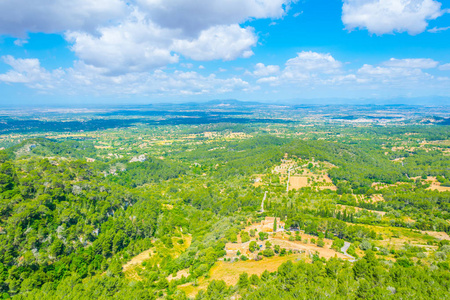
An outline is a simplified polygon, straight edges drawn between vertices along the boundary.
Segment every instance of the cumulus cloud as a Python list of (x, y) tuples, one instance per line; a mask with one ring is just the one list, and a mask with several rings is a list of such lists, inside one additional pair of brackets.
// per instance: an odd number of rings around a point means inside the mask
[[(356, 89), (363, 90), (396, 91), (396, 93), (411, 92), (422, 88), (448, 90), (448, 77), (436, 77), (426, 72), (437, 64), (433, 60), (424, 58), (416, 59), (392, 59), (372, 65), (365, 64), (355, 70), (346, 68), (344, 64), (336, 59), (330, 54), (313, 52), (300, 52), (297, 56), (286, 61), (284, 67), (259, 63), (251, 74), (255, 76), (251, 81), (247, 81), (237, 76), (232, 76), (222, 73), (200, 74), (192, 69), (184, 71), (174, 71), (158, 69), (150, 71), (141, 71), (109, 74), (105, 72), (105, 68), (93, 66), (82, 61), (75, 62), (73, 67), (65, 69), (48, 70), (42, 67), (38, 59), (22, 59), (6, 56), (2, 57), (3, 62), (10, 66), (10, 70), (0, 75), (0, 81), (9, 84), (23, 84), (31, 88), (57, 95), (61, 94), (78, 95), (135, 95), (146, 96), (211, 95), (241, 91), (250, 92), (270, 86), (282, 86), (285, 90), (304, 91), (317, 90), (343, 92)], [(449, 64), (444, 64), (438, 67), (442, 70), (450, 70)]]
[(426, 59), (422, 58), (416, 59), (398, 59), (392, 58), (388, 61), (384, 62), (384, 65), (390, 67), (407, 68), (411, 68), (428, 69), (435, 68), (437, 67), (439, 63), (438, 62), (433, 60), (434, 59)]
[(71, 48), (79, 58), (83, 60), (85, 63), (99, 68), (103, 68), (105, 72), (113, 74), (117, 73), (138, 72), (165, 66), (169, 64), (178, 62), (178, 55), (171, 53), (172, 38), (178, 33), (169, 29), (164, 29), (145, 19), (143, 15), (138, 12), (134, 12), (122, 24), (108, 27), (103, 27), (98, 29), (100, 35), (95, 35), (84, 32), (67, 32), (66, 39), (74, 45)]
[(446, 12), (441, 9), (441, 3), (433, 0), (344, 0), (342, 11), (342, 20), (347, 30), (360, 29), (366, 29), (371, 33), (379, 35), (396, 32), (407, 32), (412, 35), (416, 35), (425, 31), (428, 25), (428, 21), (438, 18)]
[(24, 37), (29, 32), (59, 33), (68, 30), (82, 30), (92, 32), (100, 25), (112, 20), (125, 16), (128, 10), (127, 5), (121, 0), (98, 0), (94, 1), (90, 0), (52, 0), (40, 1), (18, 0), (2, 0), (0, 3), (0, 34), (6, 34), (18, 37)]
[(103, 69), (108, 74), (118, 74), (130, 72), (137, 72), (153, 70), (179, 61), (179, 55), (195, 60), (204, 61), (219, 59), (232, 60), (241, 57), (248, 57), (254, 54), (250, 48), (255, 45), (257, 40), (252, 28), (242, 28), (238, 25), (216, 26), (201, 32), (198, 38), (192, 39), (183, 38), (179, 30), (163, 28), (147, 19), (142, 13), (135, 11), (121, 25), (98, 28), (99, 35), (90, 34), (85, 32), (70, 32), (66, 33), (66, 39), (73, 44), (72, 51), (87, 64)]
[(12, 67), (13, 68), (4, 74), (0, 74), (0, 81), (11, 83), (28, 83), (45, 80), (51, 74), (41, 67), (38, 59), (16, 59), (8, 54), (8, 56), (2, 56), (3, 62)]
[[(260, 78), (255, 82), (258, 84), (276, 86), (304, 88), (309, 89), (321, 88), (328, 89), (336, 89), (340, 86), (352, 89), (356, 88), (361, 89), (378, 89), (382, 90), (394, 88), (414, 90), (418, 86), (433, 86), (439, 81), (425, 70), (437, 68), (439, 64), (438, 62), (428, 58), (418, 58), (400, 59), (392, 58), (377, 65), (365, 64), (355, 70), (345, 68), (345, 64), (336, 59), (330, 53), (321, 53), (309, 51), (305, 51), (297, 54), (297, 56), (286, 61), (285, 67), (274, 74), (268, 74)], [(265, 71), (265, 67), (262, 63), (260, 66), (261, 70)], [(442, 65), (440, 69), (446, 69), (447, 65)]]
[[(287, 61), (284, 68), (278, 76), (268, 76), (274, 74), (268, 74), (256, 82), (261, 83), (268, 83), (273, 85), (277, 85), (289, 82), (293, 84), (293, 82), (306, 84), (307, 83), (316, 85), (324, 82), (330, 80), (331, 77), (341, 73), (343, 64), (328, 53), (320, 53), (309, 51), (304, 51), (296, 54), (297, 56)], [(267, 73), (267, 68), (263, 65), (258, 67), (262, 69), (261, 74), (265, 72)], [(270, 68), (274, 71), (277, 69), (275, 65)]]
[(358, 77), (362, 82), (367, 83), (378, 84), (381, 89), (381, 87), (396, 86), (400, 86), (404, 87), (408, 86), (412, 88), (412, 86), (420, 82), (422, 85), (428, 82), (433, 79), (433, 76), (423, 71), (419, 68), (415, 67), (398, 67), (376, 66), (365, 64), (357, 72)]
[(42, 67), (38, 59), (17, 59), (11, 56), (4, 56), (3, 61), (12, 69), (0, 75), (0, 82), (11, 83), (22, 83), (32, 88), (56, 94), (87, 95), (173, 95), (185, 95), (218, 94), (236, 91), (248, 91), (252, 89), (249, 83), (237, 77), (219, 78), (214, 74), (205, 76), (193, 71), (188, 72), (178, 71), (168, 72), (161, 70), (156, 70), (152, 72), (130, 72), (125, 74), (105, 75), (104, 69), (89, 65), (81, 61), (77, 61), (72, 68), (49, 71)]
[(280, 71), (280, 67), (277, 65), (267, 65), (267, 66), (262, 63), (258, 63), (255, 65), (255, 69), (252, 74), (259, 77), (267, 76), (279, 73)]
[[(130, 1), (120, 0), (75, 0), (71, 1), (55, 0), (40, 1), (14, 0), (2, 0), (0, 4), (0, 34), (7, 34), (17, 37), (25, 37), (27, 32), (61, 33), (71, 45), (70, 49), (86, 64), (101, 70), (104, 74), (113, 75), (150, 71), (178, 62), (180, 56), (197, 61), (222, 60), (233, 60), (240, 57), (247, 58), (253, 55), (252, 47), (256, 46), (258, 38), (252, 27), (243, 27), (239, 24), (250, 19), (267, 18), (281, 18), (289, 8), (290, 3), (297, 0), (203, 0), (190, 1), (180, 0), (134, 0)], [(23, 45), (20, 39), (15, 41), (16, 45)]]
[(145, 10), (153, 21), (162, 26), (167, 28), (180, 29), (187, 35), (194, 36), (204, 30), (214, 26), (221, 25), (237, 24), (252, 18), (258, 19), (263, 18), (279, 18), (283, 16), (292, 0), (198, 0), (194, 1), (178, 0), (137, 0), (137, 3), (141, 9)]
[(299, 78), (314, 77), (316, 73), (330, 74), (338, 72), (342, 68), (342, 63), (338, 61), (331, 55), (327, 53), (320, 53), (309, 51), (304, 51), (299, 53), (298, 53), (296, 57), (288, 60), (286, 63), (286, 67), (283, 72), (285, 77), (292, 78)]
[(183, 39), (175, 39), (173, 45), (172, 50), (190, 59), (204, 61), (219, 59), (228, 60), (233, 60), (239, 57), (247, 58), (253, 55), (253, 51), (250, 48), (256, 44), (257, 40), (252, 27), (242, 28), (236, 24), (232, 25), (224, 26), (215, 26), (205, 30), (200, 33), (199, 37), (191, 40)]

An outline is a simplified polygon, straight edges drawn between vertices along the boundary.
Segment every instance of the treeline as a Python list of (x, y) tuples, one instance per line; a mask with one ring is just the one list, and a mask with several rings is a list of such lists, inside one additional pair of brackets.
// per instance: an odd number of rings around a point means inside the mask
[(209, 284), (208, 288), (197, 295), (196, 300), (217, 299), (225, 299), (238, 295), (244, 299), (254, 300), (263, 299), (400, 299), (445, 299), (450, 296), (449, 279), (449, 272), (446, 264), (428, 266), (411, 264), (409, 260), (399, 260), (395, 263), (387, 261), (381, 261), (376, 258), (373, 252), (367, 251), (365, 257), (352, 264), (333, 258), (327, 261), (316, 258), (312, 264), (301, 261), (294, 263), (289, 261), (281, 265), (276, 272), (270, 273), (266, 271), (260, 276), (241, 274), (237, 286), (229, 287), (222, 281), (214, 281)]

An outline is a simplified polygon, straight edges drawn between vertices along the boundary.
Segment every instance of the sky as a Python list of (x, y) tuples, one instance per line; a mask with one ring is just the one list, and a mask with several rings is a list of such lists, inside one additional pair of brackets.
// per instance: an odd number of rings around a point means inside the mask
[(328, 103), (350, 99), (362, 104), (381, 99), (437, 98), (450, 103), (450, 0), (188, 0), (53, 0), (41, 1), (19, 0), (1, 0), (0, 5), (0, 106), (123, 104), (205, 101), (215, 99), (229, 99), (281, 103), (291, 102)]

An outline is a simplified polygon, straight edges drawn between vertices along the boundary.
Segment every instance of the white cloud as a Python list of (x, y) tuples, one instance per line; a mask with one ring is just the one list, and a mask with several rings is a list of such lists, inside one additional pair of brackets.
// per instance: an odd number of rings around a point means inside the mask
[(440, 66), (439, 65), (439, 70), (448, 71), (450, 71), (450, 63), (446, 63), (448, 64), (444, 64)]
[(366, 83), (373, 83), (380, 84), (383, 86), (390, 86), (395, 85), (406, 86), (410, 86), (419, 82), (422, 84), (431, 79), (433, 79), (433, 76), (429, 74), (424, 72), (418, 68), (392, 67), (388, 67), (376, 66), (365, 64), (357, 71), (358, 78), (363, 80)]
[[(259, 83), (268, 83), (272, 85), (277, 85), (285, 83), (289, 83), (319, 85), (330, 80), (330, 78), (342, 72), (342, 63), (334, 58), (331, 54), (325, 53), (320, 53), (309, 51), (304, 51), (296, 54), (298, 55), (294, 58), (290, 59), (286, 62), (285, 67), (278, 76), (268, 76), (271, 74), (267, 74), (266, 77), (262, 78), (257, 81)], [(261, 70), (265, 71), (265, 70), (261, 65)]]
[(238, 25), (216, 26), (201, 32), (198, 38), (192, 39), (184, 39), (179, 30), (163, 28), (151, 22), (140, 11), (134, 11), (125, 21), (118, 25), (98, 28), (99, 36), (82, 32), (70, 32), (66, 33), (66, 39), (73, 44), (72, 51), (87, 64), (103, 69), (107, 74), (123, 74), (129, 72), (137, 72), (153, 70), (174, 63), (178, 62), (180, 54), (193, 60), (206, 61), (218, 59), (231, 60), (241, 57), (248, 57), (254, 54), (250, 48), (255, 45), (257, 40), (252, 28), (242, 28)]
[(21, 47), (29, 42), (27, 41), (29, 40), (21, 39), (16, 39), (14, 42), (15, 45), (19, 47)]
[(201, 32), (198, 38), (190, 40), (184, 39), (178, 39), (173, 42), (172, 50), (194, 60), (206, 61), (218, 59), (229, 60), (233, 60), (239, 57), (247, 58), (253, 55), (251, 48), (258, 41), (251, 27), (243, 28), (236, 24), (232, 25), (224, 26), (215, 26)]
[[(195, 95), (213, 95), (227, 93), (254, 91), (260, 89), (264, 92), (271, 92), (274, 86), (282, 87), (286, 91), (300, 92), (326, 91), (334, 93), (344, 93), (348, 91), (371, 91), (376, 90), (383, 94), (392, 92), (396, 94), (409, 93), (420, 90), (430, 90), (449, 91), (448, 84), (448, 77), (436, 77), (424, 71), (436, 65), (434, 60), (424, 58), (420, 59), (393, 59), (373, 65), (365, 64), (358, 69), (354, 70), (345, 67), (343, 63), (335, 59), (330, 53), (302, 52), (295, 57), (288, 60), (282, 69), (274, 65), (257, 64), (253, 73), (255, 77), (248, 82), (239, 77), (216, 71), (217, 74), (202, 75), (193, 70), (179, 71), (174, 71), (158, 69), (150, 71), (141, 71), (118, 73), (106, 73), (107, 69), (91, 65), (81, 61), (75, 62), (73, 68), (50, 70), (43, 68), (38, 59), (17, 59), (11, 56), (3, 56), (3, 61), (10, 66), (10, 70), (0, 75), (0, 81), (9, 84), (22, 84), (39, 91), (57, 95), (94, 95), (103, 96), (114, 95), (123, 96), (132, 95), (161, 97), (170, 96)], [(443, 70), (450, 70), (449, 64), (443, 64), (439, 68)]]
[(448, 27), (435, 27), (431, 29), (428, 30), (428, 32), (433, 33), (437, 33), (443, 31), (449, 30), (450, 28), (450, 26), (446, 26)]
[(2, 0), (0, 3), (0, 34), (7, 34), (18, 37), (24, 37), (29, 32), (57, 33), (69, 30), (82, 30), (92, 32), (100, 25), (124, 16), (128, 10), (127, 6), (124, 1), (118, 0), (57, 0), (34, 1), (26, 0)]
[(217, 25), (225, 25), (241, 23), (249, 19), (254, 18), (258, 19), (265, 18), (271, 18), (275, 19), (283, 16), (292, 0), (197, 0), (193, 1), (179, 0), (136, 0), (141, 9), (146, 11), (151, 19), (158, 24), (167, 28), (182, 29), (186, 35), (195, 36), (202, 31)]
[(383, 63), (386, 66), (390, 67), (409, 68), (429, 69), (437, 67), (439, 63), (438, 62), (433, 60), (434, 59), (422, 59), (424, 58), (416, 59), (399, 59), (391, 58), (390, 60)]
[(140, 13), (136, 11), (121, 24), (114, 26), (99, 28), (99, 36), (82, 32), (67, 32), (66, 39), (73, 44), (72, 51), (87, 64), (103, 69), (107, 72), (113, 74), (118, 73), (137, 72), (154, 69), (178, 62), (178, 56), (171, 52), (172, 39), (178, 32), (168, 29), (163, 29), (149, 21)]
[[(336, 89), (340, 86), (352, 89), (356, 88), (363, 89), (377, 89), (384, 90), (392, 88), (399, 88), (399, 90), (413, 90), (418, 86), (433, 86), (438, 80), (431, 74), (424, 72), (424, 70), (435, 68), (440, 64), (432, 59), (425, 58), (415, 59), (399, 59), (393, 58), (378, 65), (373, 65), (365, 64), (355, 71), (344, 68), (344, 64), (334, 58), (331, 54), (306, 51), (297, 54), (295, 58), (286, 61), (285, 68), (276, 74), (268, 74), (257, 80), (257, 84), (276, 86), (282, 86), (286, 88), (294, 87), (311, 90), (316, 88), (331, 89)], [(265, 66), (262, 63), (260, 67), (263, 71)]]
[(342, 20), (347, 30), (352, 30), (357, 28), (362, 29), (366, 29), (371, 33), (379, 35), (396, 32), (407, 32), (412, 35), (418, 34), (426, 30), (428, 24), (428, 20), (436, 19), (445, 13), (441, 8), (441, 3), (433, 0), (344, 0), (343, 7)]
[(270, 84), (278, 84), (279, 82), (279, 78), (275, 76), (269, 76), (271, 77), (266, 77), (258, 79), (256, 82), (259, 84), (269, 83)]
[(276, 74), (280, 72), (280, 67), (277, 65), (268, 65), (266, 66), (262, 63), (258, 63), (255, 65), (255, 69), (253, 73), (252, 74), (259, 77), (262, 77), (271, 75)]
[(309, 51), (302, 51), (304, 52), (297, 53), (297, 57), (290, 59), (286, 62), (286, 67), (285, 71), (291, 72), (297, 74), (305, 74), (317, 72), (326, 73), (324, 74), (337, 72), (342, 67), (342, 63), (334, 59), (334, 57), (329, 54), (325, 53), (320, 53)]
[[(2, 0), (0, 4), (0, 34), (7, 34), (18, 37), (25, 37), (27, 32), (61, 33), (72, 44), (70, 49), (84, 62), (110, 75), (150, 71), (178, 62), (180, 55), (193, 60), (204, 61), (221, 59), (227, 61), (241, 57), (247, 58), (253, 55), (252, 47), (256, 46), (258, 39), (252, 27), (240, 27), (240, 23), (256, 18), (279, 18), (284, 16), (292, 0), (198, 0), (194, 1), (176, 0), (75, 0), (71, 1), (55, 0), (38, 1), (18, 0)], [(22, 40), (16, 40), (16, 45), (23, 45)]]
[(4, 74), (0, 74), (0, 81), (11, 83), (30, 83), (38, 81), (44, 80), (50, 76), (50, 73), (41, 67), (38, 59), (16, 59), (10, 55), (6, 56), (1, 57), (5, 63), (12, 67), (13, 69)]
[(166, 72), (158, 69), (152, 72), (139, 72), (108, 76), (104, 74), (104, 69), (88, 65), (80, 61), (76, 62), (72, 68), (49, 71), (42, 67), (38, 59), (16, 59), (11, 56), (6, 56), (2, 58), (6, 64), (10, 65), (12, 69), (4, 74), (0, 74), (0, 82), (25, 84), (31, 88), (56, 94), (69, 95), (120, 95), (160, 95), (164, 96), (173, 95), (193, 95), (208, 94), (212, 95), (237, 91), (248, 91), (253, 89), (249, 83), (237, 77), (219, 78), (212, 74), (204, 76), (193, 71), (185, 72), (180, 71)]

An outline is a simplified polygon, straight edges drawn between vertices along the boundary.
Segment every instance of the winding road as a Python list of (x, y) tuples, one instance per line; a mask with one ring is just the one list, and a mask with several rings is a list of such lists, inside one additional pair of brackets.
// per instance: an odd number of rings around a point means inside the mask
[(355, 258), (347, 253), (347, 251), (349, 248), (351, 244), (352, 243), (346, 242), (344, 242), (344, 246), (341, 249), (341, 250), (345, 256), (346, 256), (351, 259), (348, 261), (353, 262), (355, 261)]

